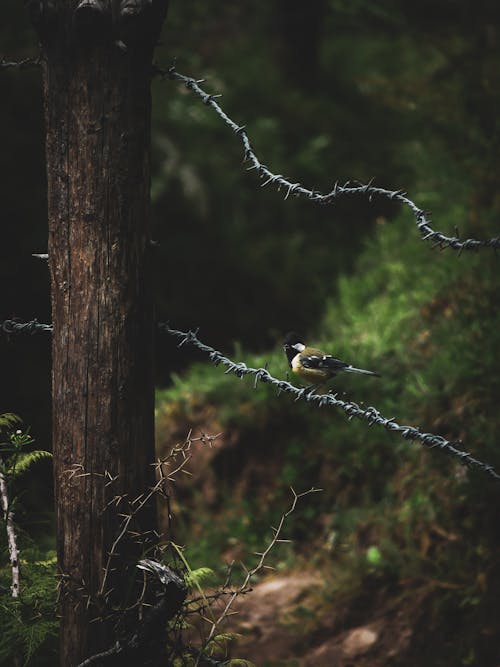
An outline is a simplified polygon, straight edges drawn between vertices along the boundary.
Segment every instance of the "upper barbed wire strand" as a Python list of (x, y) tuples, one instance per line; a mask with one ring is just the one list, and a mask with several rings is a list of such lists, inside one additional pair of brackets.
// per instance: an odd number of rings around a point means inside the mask
[(331, 192), (322, 193), (314, 189), (308, 189), (298, 182), (293, 182), (281, 174), (275, 174), (265, 165), (261, 163), (252, 147), (244, 125), (239, 125), (230, 118), (215, 99), (222, 95), (206, 93), (200, 86), (204, 79), (197, 80), (177, 72), (174, 66), (165, 70), (155, 65), (154, 72), (166, 78), (183, 82), (187, 88), (199, 96), (204, 103), (212, 108), (240, 139), (244, 148), (244, 162), (250, 162), (249, 170), (255, 169), (263, 180), (262, 187), (269, 184), (275, 184), (279, 189), (284, 188), (286, 199), (291, 195), (304, 197), (314, 202), (322, 204), (330, 204), (336, 199), (343, 196), (367, 196), (370, 200), (374, 197), (381, 197), (398, 202), (410, 208), (415, 218), (416, 224), (423, 240), (433, 243), (433, 247), (452, 248), (460, 253), (464, 250), (475, 250), (486, 247), (496, 249), (500, 248), (500, 236), (484, 240), (472, 239), (461, 240), (458, 236), (448, 236), (432, 228), (429, 215), (409, 198), (406, 192), (398, 190), (391, 190), (374, 186), (372, 181), (366, 184), (346, 182), (343, 186), (336, 182)]

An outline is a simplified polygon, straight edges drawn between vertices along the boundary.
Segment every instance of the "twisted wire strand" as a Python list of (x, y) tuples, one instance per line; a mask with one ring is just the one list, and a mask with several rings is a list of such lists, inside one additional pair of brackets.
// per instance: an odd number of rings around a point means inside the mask
[(26, 322), (21, 322), (11, 319), (6, 319), (1, 324), (1, 328), (4, 333), (8, 334), (27, 333), (32, 335), (39, 332), (52, 333), (53, 329), (53, 326), (47, 324), (39, 323), (37, 319)]
[(370, 201), (375, 197), (386, 198), (399, 203), (409, 208), (414, 216), (417, 227), (422, 239), (432, 243), (433, 247), (446, 248), (452, 248), (460, 253), (465, 250), (475, 250), (486, 247), (496, 249), (500, 248), (500, 236), (482, 240), (469, 238), (462, 240), (457, 236), (448, 236), (432, 228), (429, 214), (412, 201), (404, 191), (396, 191), (374, 186), (373, 180), (366, 184), (349, 181), (342, 185), (336, 182), (330, 192), (322, 193), (314, 189), (308, 189), (298, 182), (293, 182), (281, 174), (276, 174), (260, 161), (252, 147), (244, 125), (240, 126), (229, 117), (216, 100), (222, 95), (209, 94), (202, 89), (200, 85), (204, 80), (197, 80), (177, 72), (174, 66), (164, 69), (155, 66), (155, 72), (163, 77), (183, 82), (188, 89), (192, 91), (224, 121), (241, 140), (244, 150), (244, 162), (250, 162), (249, 170), (256, 170), (263, 181), (262, 187), (272, 184), (285, 191), (285, 200), (291, 195), (304, 197), (314, 202), (322, 204), (332, 204), (335, 199), (344, 196), (367, 196)]
[(34, 58), (26, 58), (22, 60), (16, 61), (8, 61), (6, 56), (0, 56), (0, 69), (8, 69), (17, 68), (24, 69), (32, 67), (40, 67), (41, 63), (40, 57)]
[(367, 422), (369, 426), (377, 425), (382, 427), (388, 431), (397, 433), (406, 440), (418, 441), (428, 448), (438, 448), (455, 457), (464, 465), (478, 469), (499, 481), (500, 476), (492, 466), (475, 458), (469, 453), (458, 448), (456, 444), (439, 435), (423, 432), (418, 428), (411, 426), (398, 424), (393, 418), (387, 418), (381, 414), (379, 410), (372, 406), (364, 408), (354, 402), (338, 398), (337, 394), (330, 393), (321, 395), (315, 393), (309, 388), (298, 388), (287, 381), (274, 378), (266, 368), (252, 368), (241, 362), (235, 362), (213, 348), (201, 342), (197, 336), (197, 332), (189, 331), (185, 332), (173, 329), (167, 323), (158, 323), (158, 329), (180, 339), (179, 347), (185, 344), (191, 345), (208, 355), (214, 365), (222, 364), (227, 367), (225, 373), (232, 373), (241, 378), (247, 375), (255, 376), (254, 388), (259, 381), (278, 387), (279, 393), (285, 392), (295, 396), (295, 400), (304, 400), (319, 407), (326, 406), (339, 408), (346, 414), (349, 420), (356, 418)]
[[(500, 476), (491, 465), (475, 458), (469, 453), (458, 448), (456, 443), (448, 440), (442, 436), (424, 432), (413, 426), (398, 424), (394, 418), (386, 418), (375, 406), (362, 407), (355, 402), (339, 398), (336, 393), (317, 394), (310, 388), (299, 388), (284, 380), (273, 377), (266, 368), (251, 368), (243, 362), (235, 362), (217, 350), (199, 340), (196, 331), (189, 330), (185, 332), (171, 328), (167, 323), (157, 323), (158, 329), (180, 340), (179, 347), (189, 344), (206, 354), (215, 366), (222, 365), (226, 367), (225, 373), (231, 373), (240, 378), (249, 375), (254, 375), (254, 389), (260, 381), (277, 387), (279, 393), (289, 393), (297, 400), (302, 400), (320, 407), (336, 407), (344, 412), (349, 420), (356, 418), (366, 422), (369, 426), (378, 425), (391, 432), (397, 433), (405, 440), (418, 441), (430, 449), (437, 448), (458, 459), (462, 465), (477, 469), (500, 481)], [(42, 324), (35, 319), (25, 323), (8, 320), (2, 321), (1, 328), (6, 334), (21, 333), (33, 334), (38, 332), (51, 333), (53, 329), (52, 325)]]

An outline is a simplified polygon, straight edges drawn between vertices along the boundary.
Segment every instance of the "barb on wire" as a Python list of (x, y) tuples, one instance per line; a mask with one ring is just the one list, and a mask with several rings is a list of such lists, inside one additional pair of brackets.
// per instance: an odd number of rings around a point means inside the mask
[(369, 426), (378, 425), (389, 431), (397, 433), (406, 440), (418, 441), (428, 448), (438, 448), (455, 457), (464, 465), (478, 469), (500, 482), (500, 476), (492, 466), (475, 458), (469, 453), (458, 448), (455, 443), (449, 441), (442, 436), (424, 432), (418, 428), (411, 426), (398, 424), (393, 418), (386, 418), (374, 407), (361, 407), (355, 402), (338, 398), (336, 394), (329, 393), (321, 395), (315, 393), (309, 388), (298, 388), (287, 381), (274, 378), (266, 368), (252, 368), (241, 362), (235, 362), (213, 348), (201, 342), (193, 331), (184, 332), (170, 328), (167, 323), (159, 323), (157, 328), (181, 340), (179, 346), (189, 344), (206, 353), (214, 364), (226, 366), (226, 373), (233, 373), (241, 378), (247, 375), (255, 375), (255, 382), (261, 382), (273, 385), (281, 392), (285, 392), (295, 396), (295, 400), (304, 400), (320, 407), (324, 406), (340, 408), (350, 419), (356, 418), (367, 422)]
[(0, 68), (8, 69), (11, 68), (17, 68), (24, 69), (32, 67), (40, 67), (41, 63), (40, 57), (34, 58), (26, 58), (22, 60), (16, 61), (8, 61), (5, 56), (0, 56)]
[[(295, 396), (295, 400), (304, 400), (322, 407), (327, 406), (340, 408), (350, 420), (356, 418), (367, 422), (369, 426), (378, 425), (389, 431), (397, 433), (406, 440), (420, 442), (428, 448), (438, 448), (455, 457), (464, 465), (478, 469), (500, 482), (500, 476), (491, 465), (475, 458), (469, 453), (458, 448), (456, 444), (439, 435), (423, 432), (419, 428), (407, 425), (400, 425), (392, 418), (386, 418), (373, 406), (363, 408), (353, 401), (341, 399), (335, 394), (315, 394), (311, 388), (298, 388), (286, 380), (281, 380), (272, 376), (266, 368), (250, 368), (243, 362), (236, 362), (199, 340), (196, 332), (190, 331), (185, 332), (173, 329), (166, 323), (158, 323), (158, 329), (180, 339), (179, 347), (185, 344), (190, 344), (206, 354), (216, 366), (220, 364), (227, 367), (225, 372), (234, 374), (240, 378), (252, 374), (255, 378), (255, 387), (259, 381), (277, 387), (279, 394), (285, 392)], [(8, 334), (20, 332), (34, 333), (38, 331), (52, 332), (52, 325), (41, 324), (36, 319), (25, 323), (7, 320), (1, 323), (2, 330)]]
[(240, 126), (229, 117), (215, 99), (221, 96), (207, 93), (199, 86), (204, 80), (199, 80), (180, 74), (173, 66), (167, 69), (156, 67), (155, 71), (163, 77), (183, 82), (189, 90), (193, 91), (206, 105), (211, 107), (239, 138), (243, 145), (244, 151), (244, 161), (250, 163), (248, 170), (256, 170), (263, 181), (262, 186), (274, 184), (279, 190), (283, 189), (286, 199), (291, 195), (304, 197), (314, 202), (324, 204), (332, 204), (334, 200), (343, 196), (365, 196), (371, 199), (375, 197), (390, 199), (408, 207), (413, 213), (418, 230), (423, 240), (429, 241), (433, 246), (442, 249), (450, 247), (460, 253), (464, 250), (476, 250), (483, 247), (500, 248), (500, 236), (482, 240), (469, 238), (461, 240), (457, 232), (455, 236), (448, 236), (432, 228), (430, 215), (413, 202), (404, 191), (396, 191), (374, 186), (371, 181), (366, 184), (355, 182), (347, 182), (343, 185), (335, 183), (332, 190), (324, 194), (316, 190), (307, 188), (298, 182), (293, 182), (280, 174), (274, 174), (266, 165), (262, 164), (252, 147), (244, 125)]

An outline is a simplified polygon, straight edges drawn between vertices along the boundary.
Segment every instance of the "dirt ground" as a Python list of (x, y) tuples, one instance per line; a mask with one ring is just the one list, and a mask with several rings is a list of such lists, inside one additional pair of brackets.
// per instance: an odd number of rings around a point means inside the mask
[(304, 667), (381, 667), (387, 665), (405, 665), (405, 656), (410, 648), (420, 603), (417, 599), (399, 606), (374, 599), (366, 609), (366, 623), (352, 624), (352, 616), (347, 609), (331, 612), (323, 596), (323, 582), (312, 574), (297, 573), (270, 577), (257, 584), (251, 593), (241, 598), (237, 606), (238, 614), (231, 617), (231, 630), (241, 634), (231, 652), (234, 657), (240, 657), (254, 662), (257, 667), (277, 666)]

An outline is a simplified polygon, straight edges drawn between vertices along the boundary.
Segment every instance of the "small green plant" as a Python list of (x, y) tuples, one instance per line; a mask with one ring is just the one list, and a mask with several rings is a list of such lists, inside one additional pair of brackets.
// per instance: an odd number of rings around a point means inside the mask
[(0, 431), (2, 438), (0, 442), (0, 472), (4, 475), (7, 480), (12, 480), (18, 477), (24, 473), (40, 460), (52, 457), (50, 452), (42, 450), (26, 451), (29, 446), (34, 443), (34, 441), (28, 429), (24, 430), (21, 428), (22, 422), (18, 416), (10, 413), (0, 415)]
[[(19, 657), (23, 655), (23, 664), (33, 664), (33, 659), (36, 654), (38, 666), (44, 663), (38, 659), (38, 650), (56, 636), (57, 626), (54, 610), (56, 593), (55, 580), (55, 556), (54, 552), (44, 553), (32, 547), (26, 550), (27, 559), (21, 559), (14, 514), (19, 499), (14, 490), (14, 482), (37, 462), (52, 455), (44, 450), (28, 450), (34, 441), (28, 430), (23, 430), (21, 419), (12, 413), (0, 414), (0, 497), (3, 523), (5, 528), (0, 537), (1, 554), (8, 554), (0, 568), (0, 581), (2, 593), (0, 600), (0, 625), (2, 629), (0, 640), (0, 664), (19, 664)], [(49, 660), (46, 664), (53, 664), (53, 654)], [(10, 579), (10, 586), (5, 585)]]

